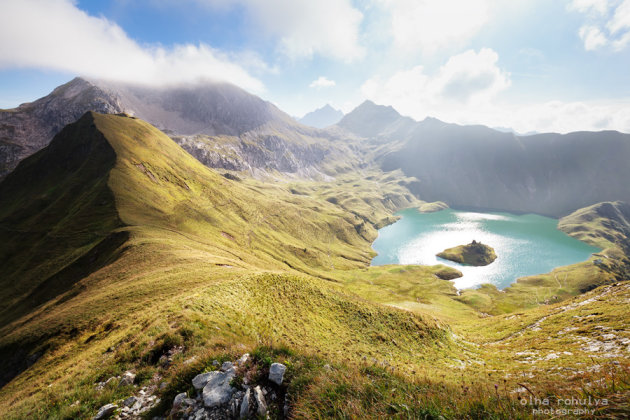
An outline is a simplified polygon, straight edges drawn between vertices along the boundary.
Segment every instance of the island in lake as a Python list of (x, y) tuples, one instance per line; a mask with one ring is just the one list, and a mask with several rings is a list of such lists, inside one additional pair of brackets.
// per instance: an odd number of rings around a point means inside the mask
[(470, 244), (457, 246), (452, 248), (449, 248), (437, 254), (438, 257), (462, 264), (477, 266), (484, 266), (493, 262), (497, 257), (493, 248), (480, 242), (473, 240)]

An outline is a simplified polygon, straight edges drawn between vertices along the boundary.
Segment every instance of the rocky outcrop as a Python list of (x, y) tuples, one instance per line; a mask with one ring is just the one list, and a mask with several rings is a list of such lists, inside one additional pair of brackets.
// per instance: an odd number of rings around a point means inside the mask
[(202, 373), (194, 377), (192, 381), (193, 387), (196, 391), (196, 395), (189, 396), (185, 391), (175, 396), (168, 418), (179, 418), (191, 420), (224, 419), (242, 419), (265, 418), (273, 405), (274, 411), (284, 418), (288, 415), (288, 406), (286, 392), (286, 386), (282, 385), (286, 366), (280, 363), (273, 363), (269, 368), (269, 373), (266, 381), (255, 383), (252, 378), (261, 377), (255, 373), (262, 368), (252, 360), (248, 353), (234, 362), (224, 362), (218, 370)]
[(521, 213), (530, 212), (554, 216), (563, 216), (577, 209), (604, 201), (630, 201), (630, 187), (627, 181), (630, 177), (630, 135), (613, 131), (579, 132), (564, 134), (552, 133), (524, 136), (501, 132), (482, 126), (462, 126), (428, 118), (419, 122), (400, 115), (392, 108), (366, 102), (347, 115), (338, 123), (338, 127), (365, 138), (363, 143), (372, 154), (367, 158), (378, 162), (384, 171), (400, 169), (408, 176), (417, 178), (418, 183), (410, 187), (415, 195), (427, 201), (443, 201), (452, 207), (490, 209)]
[(207, 83), (187, 86), (156, 88), (96, 80), (77, 78), (54, 90), (50, 95), (12, 110), (0, 110), (0, 179), (14, 169), (19, 161), (45, 147), (64, 126), (75, 121), (88, 110), (103, 113), (125, 113), (147, 121), (166, 133), (200, 161), (209, 167), (240, 171), (246, 170), (255, 175), (259, 171), (273, 170), (308, 177), (325, 178), (322, 164), (325, 160), (346, 159), (350, 152), (346, 144), (329, 132), (301, 125), (273, 105), (235, 86), (223, 83)]
[(63, 127), (78, 120), (86, 111), (90, 110), (101, 113), (121, 113), (124, 107), (116, 97), (107, 93), (84, 79), (76, 78), (70, 82), (57, 88), (49, 95), (31, 103), (22, 104), (17, 108), (9, 110), (0, 110), (0, 179), (15, 168), (19, 161), (48, 145), (52, 139)]
[(497, 257), (493, 248), (489, 246), (473, 240), (470, 244), (457, 246), (452, 248), (449, 248), (437, 254), (438, 257), (466, 265), (477, 266), (484, 266), (493, 262)]

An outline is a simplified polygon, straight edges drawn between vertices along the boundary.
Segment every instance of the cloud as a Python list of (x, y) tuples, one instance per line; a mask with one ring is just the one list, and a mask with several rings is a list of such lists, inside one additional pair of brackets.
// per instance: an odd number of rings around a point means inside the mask
[(438, 110), (444, 110), (474, 107), (481, 103), (490, 101), (500, 92), (508, 87), (511, 83), (509, 74), (497, 66), (498, 56), (496, 52), (490, 49), (485, 48), (477, 52), (470, 50), (452, 57), (434, 74), (430, 75), (426, 73), (423, 66), (419, 66), (398, 72), (384, 80), (379, 77), (372, 78), (366, 81), (361, 88), (362, 93), (367, 99), (394, 106), (401, 112), (416, 118), (421, 119)]
[(620, 2), (612, 2), (601, 0), (573, 0), (568, 6), (569, 10), (576, 11), (580, 13), (585, 14), (587, 23), (581, 26), (578, 33), (584, 44), (585, 51), (593, 51), (609, 46), (614, 51), (618, 52), (624, 50), (630, 43), (630, 0), (624, 0)]
[(630, 133), (630, 103), (626, 101), (611, 101), (603, 102), (591, 101), (575, 102), (553, 101), (529, 104), (511, 104), (501, 100), (501, 94), (511, 85), (510, 74), (498, 66), (498, 54), (490, 49), (483, 49), (477, 52), (470, 50), (451, 57), (436, 72), (429, 74), (422, 65), (396, 72), (388, 77), (372, 77), (361, 86), (362, 97), (384, 105), (392, 105), (399, 113), (421, 120), (428, 116), (460, 124), (483, 124), (493, 127), (509, 127), (519, 132), (529, 132), (533, 130), (540, 132), (554, 131), (563, 133), (581, 130), (597, 130), (612, 129)]
[(188, 82), (206, 79), (230, 82), (255, 92), (264, 91), (264, 85), (223, 53), (205, 44), (191, 45), (178, 45), (167, 48), (160, 46), (141, 46), (133, 40), (116, 24), (102, 17), (93, 17), (78, 9), (72, 0), (21, 0), (12, 2), (0, 2), (0, 68), (30, 68), (49, 69), (92, 77), (151, 84), (162, 84)]
[(363, 13), (353, 6), (351, 0), (195, 0), (202, 4), (221, 9), (227, 9), (238, 6), (243, 7), (247, 14), (264, 33), (277, 38), (279, 51), (291, 59), (309, 59), (316, 55), (333, 58), (347, 62), (362, 58), (366, 50), (359, 44), (360, 32), (360, 26), (363, 19)]
[(399, 113), (421, 120), (428, 116), (435, 117), (447, 122), (462, 124), (482, 124), (492, 127), (508, 127), (520, 132), (547, 132), (551, 131), (564, 133), (581, 130), (597, 130), (612, 129), (630, 133), (630, 103), (610, 101), (606, 103), (553, 101), (533, 104), (507, 104), (499, 100), (499, 93), (510, 85), (509, 74), (497, 66), (498, 57), (494, 51), (485, 49), (479, 52), (469, 51), (451, 58), (433, 75), (427, 74), (421, 66), (398, 72), (386, 79), (372, 78), (366, 81), (361, 88), (363, 97), (380, 104), (393, 106)]
[(604, 15), (608, 12), (610, 4), (608, 0), (574, 0), (568, 4), (569, 10), (574, 10), (583, 13), (596, 13), (600, 15)]
[(335, 86), (336, 84), (334, 80), (329, 79), (324, 76), (320, 76), (319, 78), (310, 83), (309, 87), (311, 88), (315, 88), (319, 89), (329, 87)]
[(608, 44), (608, 40), (598, 27), (585, 25), (580, 28), (579, 33), (580, 38), (584, 41), (584, 48), (588, 51), (595, 50)]
[(391, 29), (394, 45), (404, 51), (420, 51), (430, 54), (444, 47), (460, 46), (465, 44), (472, 36), (476, 34), (489, 19), (488, 5), (487, 0), (380, 0), (380, 4), (391, 14)]

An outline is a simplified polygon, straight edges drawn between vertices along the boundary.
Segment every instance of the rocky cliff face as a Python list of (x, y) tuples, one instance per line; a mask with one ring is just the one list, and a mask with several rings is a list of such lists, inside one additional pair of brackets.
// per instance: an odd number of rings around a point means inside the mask
[(333, 144), (333, 134), (299, 124), (272, 104), (246, 92), (235, 86), (223, 83), (210, 83), (164, 88), (157, 88), (77, 78), (54, 90), (50, 95), (12, 110), (0, 111), (0, 179), (15, 168), (19, 161), (46, 146), (59, 130), (90, 110), (102, 113), (126, 113), (147, 121), (166, 133), (207, 166), (232, 170), (247, 170), (254, 174), (272, 170), (310, 177), (324, 177), (326, 162), (347, 156), (349, 152), (341, 142)]
[(34, 102), (24, 104), (15, 109), (7, 110), (0, 110), (0, 179), (14, 169), (21, 160), (46, 146), (63, 127), (75, 121), (88, 110), (93, 110), (100, 113), (117, 113), (122, 112), (123, 106), (118, 100), (87, 81), (78, 78), (55, 89), (51, 94)]
[(470, 207), (521, 212), (532, 212), (556, 216), (565, 215), (576, 209), (603, 201), (630, 200), (630, 188), (627, 182), (630, 177), (630, 135), (611, 131), (570, 133), (565, 135), (554, 133), (524, 136), (501, 132), (482, 126), (460, 126), (428, 118), (420, 122), (399, 115), (394, 109), (366, 102), (344, 118), (338, 125), (342, 128), (364, 137), (365, 149), (372, 154), (366, 158), (376, 160), (386, 172), (400, 168), (408, 176), (416, 177), (420, 182), (413, 187), (415, 193), (424, 200), (431, 201), (441, 200), (454, 207)]

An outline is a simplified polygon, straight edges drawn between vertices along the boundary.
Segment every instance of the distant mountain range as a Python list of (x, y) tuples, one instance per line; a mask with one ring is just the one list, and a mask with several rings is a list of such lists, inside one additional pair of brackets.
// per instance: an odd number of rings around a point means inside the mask
[(263, 171), (274, 170), (308, 177), (321, 175), (326, 158), (347, 155), (347, 150), (338, 150), (342, 143), (330, 144), (331, 134), (296, 123), (293, 119), (273, 105), (233, 85), (222, 83), (207, 83), (167, 88), (157, 88), (106, 81), (76, 78), (70, 82), (57, 88), (49, 95), (32, 103), (22, 105), (16, 109), (0, 111), (0, 178), (11, 171), (21, 159), (43, 148), (62, 127), (76, 120), (87, 111), (106, 113), (127, 113), (149, 122), (169, 135), (190, 153), (208, 166), (234, 170)]
[(377, 105), (368, 100), (342, 119), (338, 126), (366, 139), (366, 152), (386, 171), (402, 169), (406, 175), (416, 177), (419, 181), (413, 191), (425, 201), (442, 200), (452, 206), (494, 209), (515, 212), (533, 212), (555, 216), (567, 214), (576, 209), (601, 201), (630, 200), (630, 186), (627, 181), (630, 177), (630, 135), (613, 131), (569, 133), (565, 135), (553, 133), (524, 136), (501, 132), (484, 126), (460, 126), (429, 118), (419, 122), (400, 115), (393, 108)]
[[(630, 201), (630, 189), (626, 181), (630, 176), (630, 135), (612, 131), (571, 133), (564, 135), (552, 133), (522, 136), (481, 126), (460, 126), (429, 118), (419, 122), (401, 115), (394, 109), (367, 101), (345, 116), (335, 125), (324, 130), (300, 124), (272, 104), (229, 84), (213, 83), (166, 88), (158, 88), (76, 78), (43, 98), (15, 109), (0, 111), (0, 178), (13, 170), (19, 161), (46, 146), (55, 134), (89, 110), (105, 113), (127, 113), (149, 122), (167, 134), (199, 161), (210, 167), (247, 172), (255, 176), (264, 176), (278, 172), (298, 177), (326, 179), (337, 174), (376, 164), (386, 171), (401, 169), (406, 175), (419, 179), (411, 188), (419, 198), (429, 201), (443, 201), (451, 206), (502, 210), (514, 212), (533, 212), (555, 216), (565, 215), (576, 209), (599, 202), (619, 200)], [(302, 118), (303, 123), (322, 126), (341, 116), (340, 112), (326, 106)]]
[(302, 118), (298, 120), (302, 124), (318, 128), (325, 128), (338, 123), (344, 116), (343, 112), (334, 108), (328, 104), (323, 107), (308, 113)]

